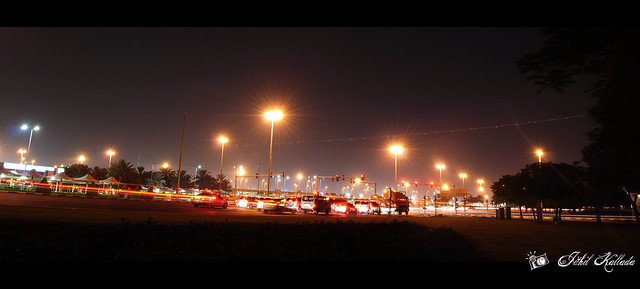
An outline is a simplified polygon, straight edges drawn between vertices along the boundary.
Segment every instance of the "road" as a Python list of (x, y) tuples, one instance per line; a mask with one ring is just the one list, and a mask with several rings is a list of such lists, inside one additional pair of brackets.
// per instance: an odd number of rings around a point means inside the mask
[[(13, 217), (8, 214), (18, 214), (22, 211), (38, 209), (46, 209), (56, 211), (64, 210), (68, 220), (92, 220), (96, 221), (117, 220), (124, 218), (131, 220), (144, 220), (150, 218), (161, 221), (227, 221), (250, 222), (266, 222), (270, 221), (285, 222), (314, 222), (322, 220), (339, 218), (348, 219), (356, 219), (362, 221), (388, 221), (389, 215), (350, 215), (335, 213), (327, 215), (322, 214), (284, 213), (265, 213), (254, 209), (238, 208), (230, 205), (227, 209), (217, 208), (210, 208), (194, 207), (189, 201), (169, 201), (162, 199), (151, 201), (147, 200), (91, 197), (62, 195), (49, 195), (26, 193), (0, 192), (0, 206), (6, 206), (0, 213), (0, 217)], [(49, 218), (47, 210), (38, 210), (44, 219)], [(31, 218), (37, 218), (35, 214), (25, 214)], [(414, 214), (409, 216), (403, 215), (390, 217), (410, 217)], [(92, 212), (87, 216), (86, 211)], [(77, 215), (77, 219), (70, 218)]]
[[(122, 215), (118, 218), (134, 218), (140, 215), (144, 215), (148, 217), (161, 216), (163, 218), (181, 220), (181, 219), (208, 220), (259, 221), (273, 221), (277, 220), (284, 221), (291, 219), (295, 221), (307, 221), (314, 222), (320, 219), (332, 218), (353, 219), (361, 221), (388, 221), (388, 218), (413, 217), (421, 218), (434, 216), (436, 212), (432, 207), (426, 209), (416, 208), (411, 208), (409, 215), (389, 215), (384, 213), (380, 215), (349, 215), (337, 213), (314, 215), (316, 214), (290, 213), (272, 213), (266, 214), (260, 211), (231, 206), (226, 209), (216, 208), (196, 208), (187, 201), (179, 200), (168, 201), (167, 199), (159, 198), (153, 201), (146, 201), (138, 199), (109, 198), (65, 195), (53, 195), (0, 191), (0, 205), (23, 207), (58, 209), (77, 211), (82, 210), (92, 210), (96, 216), (98, 212), (111, 215)], [(495, 210), (490, 208), (467, 209), (467, 210), (460, 209), (456, 211), (449, 207), (441, 207), (437, 209), (437, 215), (495, 218)], [(588, 215), (574, 215), (564, 214), (562, 219), (567, 220), (594, 222), (595, 216)], [(603, 216), (603, 221), (609, 221), (616, 222), (633, 220), (632, 216)], [(512, 210), (512, 219), (521, 218), (518, 212)], [(524, 219), (533, 219), (531, 212), (523, 214)], [(543, 217), (547, 220), (552, 220), (554, 214), (548, 213)], [(164, 216), (163, 213), (171, 216)]]

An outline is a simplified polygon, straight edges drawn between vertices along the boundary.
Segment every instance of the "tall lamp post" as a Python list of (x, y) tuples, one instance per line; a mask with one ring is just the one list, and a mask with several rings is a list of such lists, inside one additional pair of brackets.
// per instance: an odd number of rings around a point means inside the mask
[(442, 169), (446, 168), (444, 164), (436, 164), (436, 168), (440, 169), (439, 170), (439, 183), (442, 184), (441, 175), (442, 177)]
[(280, 120), (283, 116), (282, 111), (278, 110), (272, 110), (271, 111), (267, 111), (264, 115), (266, 119), (271, 121), (271, 133), (270, 142), (269, 163), (268, 173), (267, 184), (267, 194), (269, 194), (270, 188), (271, 169), (272, 161), (272, 147), (273, 139), (274, 123), (276, 120)]
[[(30, 147), (32, 139), (33, 131), (37, 131), (41, 128), (37, 125), (30, 129), (30, 134), (28, 143), (28, 147), (25, 153), (30, 154)], [(29, 126), (26, 124), (24, 124), (21, 126), (21, 130), (25, 130), (29, 129)], [(26, 169), (26, 164), (25, 167)]]
[(111, 168), (110, 167), (111, 162), (113, 154), (114, 156), (115, 154), (115, 152), (111, 150), (109, 150), (105, 153), (109, 156), (109, 160), (107, 169)]
[(223, 167), (223, 159), (224, 149), (224, 145), (228, 140), (226, 137), (222, 136), (221, 135), (218, 139), (218, 141), (222, 144), (221, 147), (221, 163), (220, 170), (219, 183), (219, 187), (220, 193), (222, 190), (222, 185)]
[(543, 154), (544, 154), (542, 150), (538, 149), (539, 150), (535, 150), (537, 151), (535, 152), (538, 157), (539, 165), (541, 168), (541, 158)]
[(389, 147), (390, 152), (394, 154), (394, 190), (397, 191), (398, 191), (397, 171), (397, 156), (403, 152), (403, 147), (400, 145), (394, 145)]

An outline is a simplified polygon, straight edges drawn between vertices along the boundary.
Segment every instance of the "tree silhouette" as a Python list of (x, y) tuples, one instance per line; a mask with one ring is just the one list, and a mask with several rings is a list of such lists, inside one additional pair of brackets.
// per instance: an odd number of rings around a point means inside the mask
[(586, 76), (593, 80), (588, 92), (596, 101), (595, 105), (588, 111), (597, 126), (588, 135), (589, 143), (582, 151), (583, 159), (588, 166), (587, 171), (592, 186), (598, 194), (599, 206), (614, 203), (630, 203), (637, 217), (638, 213), (633, 197), (640, 191), (640, 152), (637, 148), (637, 144), (640, 140), (640, 77), (640, 28), (547, 28), (542, 30), (546, 40), (537, 51), (523, 55), (517, 62), (518, 67), (523, 74), (527, 75), (526, 79), (532, 81), (542, 89), (551, 89), (561, 92), (567, 87), (576, 83), (575, 77)]

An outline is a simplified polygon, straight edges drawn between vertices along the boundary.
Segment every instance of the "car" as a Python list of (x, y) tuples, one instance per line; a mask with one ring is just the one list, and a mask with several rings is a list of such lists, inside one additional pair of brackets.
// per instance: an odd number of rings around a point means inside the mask
[(259, 205), (259, 210), (263, 210), (266, 214), (266, 212), (274, 211), (278, 211), (281, 209), (279, 208), (281, 199), (269, 198), (263, 198), (259, 200), (260, 207)]
[(289, 197), (284, 200), (284, 208), (289, 211), (293, 212), (297, 212), (301, 210), (301, 198), (295, 197)]
[(300, 198), (300, 209), (304, 212), (302, 213), (313, 212), (314, 210), (315, 197), (311, 195), (305, 195)]
[(192, 198), (192, 204), (196, 207), (202, 206), (205, 207), (215, 207), (228, 208), (228, 200), (227, 200), (218, 194), (214, 193), (202, 193)]
[(381, 213), (381, 209), (380, 204), (375, 201), (370, 201), (369, 204), (368, 214), (376, 214), (380, 215)]
[(314, 198), (313, 212), (314, 211), (317, 215), (319, 212), (323, 212), (328, 215), (330, 213), (331, 209), (331, 203), (329, 199), (327, 197), (323, 196), (318, 196)]
[(334, 200), (332, 203), (332, 210), (337, 213), (354, 214), (358, 213), (357, 212), (355, 205), (345, 200)]
[(358, 200), (354, 202), (354, 204), (359, 214), (367, 214), (369, 213), (370, 205), (370, 201), (366, 200)]
[(278, 199), (274, 199), (266, 200), (263, 204), (263, 210), (265, 213), (274, 212), (289, 212), (293, 213), (298, 212), (299, 208), (298, 201), (294, 196), (289, 198)]

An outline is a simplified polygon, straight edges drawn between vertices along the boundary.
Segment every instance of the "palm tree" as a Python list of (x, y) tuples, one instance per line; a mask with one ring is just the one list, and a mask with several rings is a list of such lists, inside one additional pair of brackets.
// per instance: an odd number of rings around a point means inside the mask
[(198, 170), (198, 172), (195, 178), (194, 177), (194, 181), (196, 184), (196, 188), (200, 189), (211, 188), (212, 185), (214, 180), (213, 178), (206, 169), (200, 169), (202, 170)]
[(92, 168), (90, 174), (91, 174), (93, 178), (100, 180), (108, 178), (108, 169), (106, 168), (102, 168), (98, 166), (96, 166)]
[(91, 170), (87, 165), (83, 164), (74, 164), (72, 165), (71, 165), (65, 169), (65, 175), (66, 173), (69, 177), (76, 178), (81, 177), (87, 174), (91, 173)]
[[(192, 180), (192, 176), (185, 171), (186, 170), (181, 170), (180, 175), (180, 180), (181, 180), (180, 184), (180, 188), (187, 188), (189, 187)], [(173, 185), (177, 186), (177, 178), (175, 180), (175, 184)]]
[(154, 173), (152, 172), (149, 178), (146, 179), (146, 184), (152, 186), (165, 186), (166, 182), (162, 175), (158, 173)]
[(109, 175), (113, 176), (119, 181), (125, 183), (135, 183), (136, 181), (137, 172), (131, 163), (127, 162), (123, 159), (120, 159), (118, 162), (112, 163), (109, 169)]

